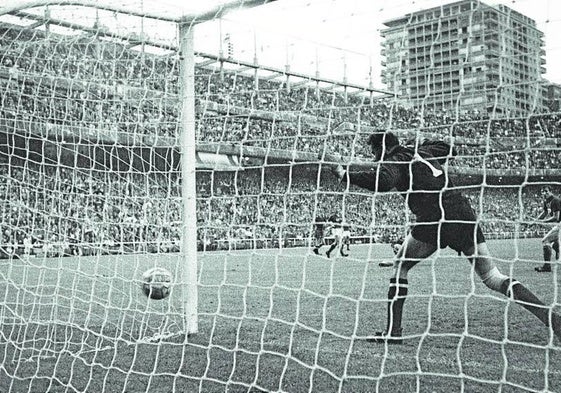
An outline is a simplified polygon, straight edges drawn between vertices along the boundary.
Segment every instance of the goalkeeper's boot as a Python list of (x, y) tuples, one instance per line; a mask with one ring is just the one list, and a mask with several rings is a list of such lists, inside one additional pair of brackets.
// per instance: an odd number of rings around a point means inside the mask
[(387, 331), (381, 332), (376, 332), (374, 336), (367, 338), (367, 341), (376, 343), (389, 344), (403, 344), (402, 334), (402, 330), (401, 328), (389, 334)]
[(326, 254), (327, 258), (330, 258), (330, 255), (331, 251), (329, 250), (325, 252), (327, 253)]
[(318, 248), (313, 248), (313, 250), (314, 254), (319, 255), (320, 255)]
[(535, 271), (540, 272), (550, 272), (552, 271), (551, 266), (550, 264), (545, 264), (542, 266), (537, 267), (536, 266)]

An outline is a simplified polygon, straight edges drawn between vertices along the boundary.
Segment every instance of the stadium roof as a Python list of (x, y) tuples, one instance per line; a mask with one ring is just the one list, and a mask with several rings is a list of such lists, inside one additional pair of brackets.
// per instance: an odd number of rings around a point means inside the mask
[(182, 20), (194, 23), (200, 23), (221, 16), (225, 13), (237, 9), (242, 9), (254, 7), (275, 1), (276, 0), (218, 0), (192, 1), (157, 0), (121, 0), (117, 2), (113, 0), (6, 0), (4, 5), (0, 6), (0, 15), (9, 14), (26, 9), (65, 6), (84, 7), (84, 11), (89, 8), (112, 12), (117, 12), (133, 16), (142, 16), (160, 20), (178, 22)]
[(143, 45), (143, 49), (158, 54), (162, 51), (176, 50), (178, 46), (177, 23), (183, 23), (195, 25), (220, 18), (229, 12), (255, 7), (276, 1), (274, 0), (220, 0), (190, 1), (166, 0), (6, 0), (5, 4), (0, 6), (0, 22), (38, 30), (48, 30), (53, 33), (70, 36), (86, 33), (94, 34), (104, 40), (127, 41), (128, 46)]
[[(158, 55), (176, 51), (178, 47), (177, 23), (181, 22), (196, 25), (207, 26), (203, 22), (215, 21), (228, 13), (266, 5), (277, 0), (212, 0), (198, 1), (160, 0), (7, 0), (0, 7), (0, 23), (15, 24), (31, 29), (44, 30), (61, 35), (93, 34), (100, 39), (118, 42), (133, 50), (140, 48), (145, 52)], [(254, 73), (258, 70), (260, 77), (268, 79), (291, 76), (294, 86), (299, 85), (318, 84), (319, 88), (340, 90), (344, 89), (349, 93), (381, 93), (382, 97), (389, 96), (386, 91), (362, 84), (318, 75), (313, 76), (309, 71), (288, 70), (271, 62), (261, 62), (257, 65), (254, 58), (250, 59), (237, 56), (231, 58), (223, 54), (216, 44), (221, 41), (203, 34), (199, 41), (203, 47), (195, 49), (198, 58), (197, 63), (201, 66), (212, 66), (219, 63), (221, 67), (231, 68), (238, 72)], [(254, 38), (250, 37), (246, 40), (253, 42)]]

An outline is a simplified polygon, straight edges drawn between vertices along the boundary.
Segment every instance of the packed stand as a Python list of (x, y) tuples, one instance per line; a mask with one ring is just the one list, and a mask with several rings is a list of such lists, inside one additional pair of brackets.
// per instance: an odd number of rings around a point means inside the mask
[[(486, 114), (475, 112), (469, 113), (416, 111), (404, 108), (391, 99), (372, 100), (368, 97), (306, 85), (291, 87), (291, 80), (263, 80), (233, 70), (196, 67), (195, 88), (197, 100), (197, 137), (199, 141), (237, 144), (274, 149), (319, 153), (325, 143), (334, 151), (363, 158), (370, 156), (356, 137), (358, 126), (373, 129), (389, 127), (396, 130), (417, 130), (423, 133), (482, 141), (497, 152), (526, 149), (526, 138), (556, 138), (560, 136), (561, 118), (557, 113), (510, 119), (492, 119)], [(106, 136), (128, 135), (153, 141), (154, 137), (167, 138), (173, 143), (178, 134), (178, 84), (179, 64), (177, 55), (156, 56), (129, 49), (124, 45), (98, 39), (94, 36), (66, 37), (14, 26), (4, 26), (0, 31), (0, 45), (4, 50), (0, 58), (0, 70), (10, 77), (3, 80), (6, 93), (2, 98), (0, 118), (75, 127), (77, 133), (95, 132)], [(545, 168), (557, 165), (557, 158), (551, 152), (540, 152), (529, 156), (529, 167)], [(491, 168), (500, 169), (508, 164), (509, 168), (528, 165), (517, 155), (509, 155), (506, 161), (495, 154)], [(519, 138), (516, 149), (500, 146), (502, 140)], [(463, 165), (476, 166), (478, 160), (463, 160)], [(258, 111), (268, 114), (261, 117), (249, 114)], [(208, 101), (216, 104), (209, 109)]]
[[(180, 182), (177, 174), (164, 173), (104, 172), (21, 162), (14, 160), (0, 164), (0, 183), (2, 223), (1, 251), (3, 256), (40, 254), (49, 256), (147, 252), (173, 252), (179, 249), (181, 222)], [(395, 193), (372, 196), (354, 188), (345, 193), (328, 173), (313, 165), (265, 166), (237, 172), (198, 171), (197, 176), (197, 197), (198, 245), (201, 250), (303, 246), (308, 244), (316, 216), (338, 212), (353, 227), (353, 236), (364, 241), (387, 242), (405, 234), (408, 213), (403, 198)], [(484, 232), (496, 236), (536, 236), (545, 230), (531, 220), (539, 215), (542, 204), (538, 186), (488, 187), (481, 189), (467, 188), (466, 193), (475, 202)]]

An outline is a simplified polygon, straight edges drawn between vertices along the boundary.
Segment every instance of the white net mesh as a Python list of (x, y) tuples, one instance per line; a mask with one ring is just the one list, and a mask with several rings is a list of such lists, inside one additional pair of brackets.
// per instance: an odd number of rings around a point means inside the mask
[[(458, 90), (450, 108), (430, 107), (429, 91), (418, 107), (373, 87), (379, 57), (316, 43), (245, 26), (243, 19), (216, 19), (195, 28), (196, 66), (195, 70), (197, 165), (197, 236), (198, 258), (199, 334), (187, 335), (184, 324), (184, 256), (181, 249), (183, 198), (180, 162), (180, 56), (177, 24), (172, 17), (152, 18), (148, 4), (143, 18), (112, 10), (54, 5), (11, 12), (0, 17), (0, 83), (2, 90), (0, 120), (0, 182), (2, 226), (0, 240), (0, 392), (66, 391), (70, 392), (269, 391), (304, 392), (447, 391), (561, 391), (561, 351), (544, 326), (519, 306), (484, 287), (463, 257), (442, 249), (411, 272), (404, 322), (405, 344), (400, 346), (377, 345), (363, 340), (385, 326), (388, 280), (392, 271), (378, 266), (395, 258), (391, 248), (405, 236), (413, 217), (399, 192), (375, 193), (352, 186), (345, 190), (329, 170), (329, 156), (335, 152), (367, 169), (371, 154), (365, 142), (372, 131), (389, 126), (404, 140), (425, 137), (446, 139), (459, 151), (448, 171), (470, 199), (500, 270), (527, 283), (551, 309), (559, 311), (559, 277), (556, 265), (552, 274), (539, 276), (533, 270), (543, 262), (540, 238), (551, 228), (534, 222), (542, 210), (541, 189), (547, 183), (559, 194), (559, 108), (512, 113), (497, 112), (498, 100), (493, 100), (490, 111), (461, 110)], [(319, 256), (312, 253), (316, 218), (338, 214), (351, 228), (350, 256), (324, 256), (333, 236), (327, 231)], [(151, 267), (164, 267), (173, 273), (171, 296), (163, 300), (149, 300), (141, 290), (142, 274)], [(348, 28), (367, 10), (346, 4), (344, 18), (332, 18)], [(309, 22), (311, 5), (278, 7), (276, 15), (297, 14)], [(385, 74), (393, 91), (422, 84), (418, 78), (402, 83), (399, 74)], [(442, 23), (424, 53), (435, 66), (435, 44), (445, 30)], [(397, 17), (411, 11), (403, 4), (377, 6)], [(481, 87), (495, 98), (500, 83)], [(457, 33), (475, 39), (471, 29)], [(536, 91), (540, 81), (529, 82)]]

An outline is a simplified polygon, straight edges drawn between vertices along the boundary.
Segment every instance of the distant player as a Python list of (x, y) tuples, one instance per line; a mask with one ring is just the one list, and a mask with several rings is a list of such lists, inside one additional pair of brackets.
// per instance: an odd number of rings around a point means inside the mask
[(391, 244), (392, 250), (394, 253), (394, 255), (397, 255), (404, 241), (404, 240), (402, 237), (395, 242)]
[(314, 244), (313, 251), (316, 255), (320, 255), (320, 249), (324, 244), (325, 240), (325, 230), (327, 221), (325, 217), (321, 216), (317, 216), (314, 223)]
[(330, 258), (331, 252), (338, 247), (340, 251), (340, 255), (347, 258), (348, 254), (343, 253), (343, 231), (342, 220), (337, 213), (330, 216), (328, 220), (331, 224), (331, 233), (334, 238), (334, 240), (330, 248), (326, 253), (326, 257)]
[[(346, 247), (346, 251), (350, 251), (350, 247), (351, 229), (351, 225), (348, 223), (344, 222), (343, 224), (342, 222), (342, 226), (341, 253), (344, 247), (345, 249)], [(347, 254), (348, 255), (343, 255), (345, 256), (349, 255)]]
[(491, 257), (477, 218), (467, 198), (454, 187), (443, 166), (449, 157), (455, 155), (455, 151), (446, 143), (439, 141), (426, 141), (418, 146), (408, 147), (400, 145), (398, 139), (393, 133), (382, 131), (369, 135), (368, 144), (375, 158), (376, 165), (375, 170), (359, 171), (347, 171), (340, 165), (333, 166), (333, 171), (340, 180), (372, 191), (376, 193), (397, 190), (407, 201), (409, 208), (416, 215), (416, 220), (398, 253), (394, 265), (394, 275), (390, 280), (388, 294), (387, 322), (385, 331), (376, 333), (369, 341), (380, 343), (402, 344), (402, 322), (403, 308), (408, 292), (408, 271), (422, 260), (430, 256), (437, 250), (448, 246), (457, 251), (463, 253), (474, 266), (474, 270), (488, 288), (507, 296), (528, 310), (553, 331), (556, 336), (561, 340), (561, 316), (544, 305), (532, 292), (519, 282), (501, 273)]
[(534, 268), (538, 272), (550, 272), (552, 271), (550, 262), (553, 249), (555, 252), (555, 260), (559, 260), (559, 228), (561, 220), (561, 198), (554, 195), (549, 187), (545, 187), (542, 194), (545, 197), (543, 209), (543, 213), (537, 219), (547, 223), (555, 223), (553, 228), (543, 237), (542, 242), (544, 263), (542, 266)]

